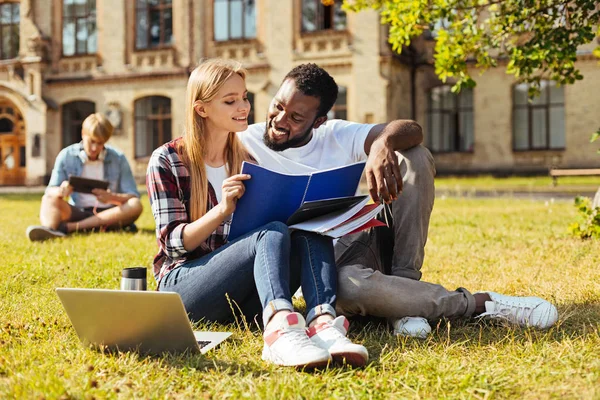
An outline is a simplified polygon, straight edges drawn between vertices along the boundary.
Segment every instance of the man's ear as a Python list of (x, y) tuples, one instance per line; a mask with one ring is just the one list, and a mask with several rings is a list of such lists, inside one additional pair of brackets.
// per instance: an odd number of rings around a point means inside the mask
[(313, 125), (313, 129), (317, 129), (320, 126), (327, 121), (327, 117), (326, 115), (324, 116), (318, 117), (315, 121)]
[(200, 116), (206, 119), (207, 115), (205, 108), (205, 103), (199, 100), (198, 100), (194, 103), (193, 107), (196, 113)]

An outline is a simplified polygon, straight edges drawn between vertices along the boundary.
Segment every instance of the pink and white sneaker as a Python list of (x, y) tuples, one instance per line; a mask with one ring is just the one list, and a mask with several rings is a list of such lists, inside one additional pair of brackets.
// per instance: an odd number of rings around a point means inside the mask
[(309, 368), (321, 367), (325, 366), (331, 361), (331, 357), (328, 351), (318, 346), (311, 341), (307, 335), (306, 328), (306, 322), (302, 315), (298, 313), (290, 313), (283, 318), (279, 326), (264, 333), (264, 345), (262, 355), (262, 359), (273, 363), (277, 365)]
[(343, 316), (339, 316), (333, 320), (308, 328), (308, 335), (314, 344), (322, 348), (327, 350), (335, 362), (340, 364), (344, 362), (355, 367), (360, 367), (365, 365), (368, 360), (368, 351), (364, 346), (352, 343), (346, 336), (349, 325), (348, 320)]

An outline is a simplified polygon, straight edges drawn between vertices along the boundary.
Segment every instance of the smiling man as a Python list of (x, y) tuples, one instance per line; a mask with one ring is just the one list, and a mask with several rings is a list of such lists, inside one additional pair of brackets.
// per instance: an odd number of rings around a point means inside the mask
[(338, 167), (366, 160), (365, 174), (370, 194), (374, 201), (383, 201), (389, 205), (387, 216), (389, 227), (375, 228), (341, 238), (335, 246), (338, 275), (338, 312), (347, 315), (370, 315), (389, 318), (396, 334), (424, 338), (430, 331), (429, 322), (444, 317), (449, 318), (468, 317), (477, 315), (505, 319), (518, 325), (546, 328), (555, 323), (558, 314), (555, 307), (542, 299), (504, 296), (493, 292), (472, 294), (463, 288), (450, 292), (441, 286), (420, 281), (430, 217), (435, 197), (434, 186), (435, 169), (432, 154), (421, 145), (423, 138), (422, 129), (416, 122), (409, 120), (397, 120), (382, 124), (362, 124), (339, 120), (327, 120), (327, 114), (336, 101), (338, 89), (334, 80), (326, 71), (315, 64), (302, 64), (291, 70), (285, 77), (268, 110), (266, 123), (253, 124), (238, 136), (260, 165), (279, 172), (297, 174)]
[[(26, 234), (31, 241), (39, 241), (64, 236), (75, 231), (88, 231), (100, 228), (114, 229), (129, 226), (134, 229), (133, 223), (141, 215), (142, 207), (136, 185), (128, 161), (123, 153), (106, 144), (113, 132), (113, 126), (100, 112), (87, 116), (82, 125), (82, 141), (64, 148), (57, 157), (48, 186), (42, 199), (40, 214), (41, 226), (28, 226)], [(92, 194), (74, 192), (69, 182), (69, 176), (74, 176), (109, 181), (109, 189), (94, 189)]]

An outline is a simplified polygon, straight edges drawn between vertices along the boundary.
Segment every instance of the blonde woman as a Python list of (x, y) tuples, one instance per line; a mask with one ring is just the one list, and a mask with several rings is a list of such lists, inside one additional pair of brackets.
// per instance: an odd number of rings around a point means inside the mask
[[(264, 328), (263, 359), (279, 365), (305, 367), (325, 365), (332, 359), (356, 365), (364, 365), (368, 357), (367, 349), (346, 339), (347, 322), (344, 317), (335, 318), (336, 272), (331, 239), (308, 232), (295, 232), (291, 237), (286, 224), (272, 222), (231, 242), (227, 241), (231, 216), (235, 209), (237, 200), (244, 195), (244, 182), (252, 177), (240, 173), (242, 160), (251, 160), (235, 133), (245, 130), (250, 109), (245, 84), (245, 72), (239, 65), (220, 60), (207, 60), (193, 71), (188, 82), (186, 100), (186, 122), (184, 135), (155, 150), (149, 163), (147, 175), (147, 187), (155, 221), (159, 250), (154, 262), (154, 272), (159, 290), (179, 293), (192, 320), (232, 321), (232, 303), (237, 304), (244, 315), (251, 318), (261, 311)], [(300, 280), (308, 309), (307, 319), (293, 310), (290, 289), (299, 287)], [(306, 322), (312, 331), (309, 339)]]

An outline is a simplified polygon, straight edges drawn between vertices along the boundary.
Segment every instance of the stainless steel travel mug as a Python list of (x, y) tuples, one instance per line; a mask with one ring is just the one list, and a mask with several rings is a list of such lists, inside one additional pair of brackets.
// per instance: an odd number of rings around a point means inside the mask
[(126, 268), (122, 270), (121, 286), (121, 290), (147, 290), (147, 269), (144, 267), (134, 267), (132, 268)]

